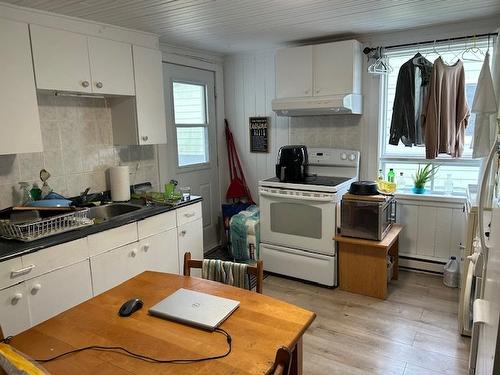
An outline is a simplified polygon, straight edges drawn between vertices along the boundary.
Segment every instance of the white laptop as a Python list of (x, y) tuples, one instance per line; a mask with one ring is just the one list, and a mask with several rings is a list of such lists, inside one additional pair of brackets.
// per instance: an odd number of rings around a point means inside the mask
[(148, 311), (152, 315), (209, 330), (213, 331), (228, 317), (239, 307), (239, 301), (229, 299), (215, 296), (208, 294), (180, 288), (174, 293), (150, 308)]

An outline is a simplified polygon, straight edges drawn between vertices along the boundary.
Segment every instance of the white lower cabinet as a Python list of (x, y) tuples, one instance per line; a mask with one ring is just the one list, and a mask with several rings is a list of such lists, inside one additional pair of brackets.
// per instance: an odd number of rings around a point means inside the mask
[(88, 259), (78, 263), (59, 269), (29, 280), (25, 282), (27, 289), (27, 299), (28, 299), (32, 325), (38, 324), (58, 314), (87, 300), (92, 297), (92, 284)]
[(171, 229), (154, 235), (141, 240), (139, 248), (140, 250), (139, 255), (143, 268), (142, 272), (147, 270), (152, 271), (172, 273), (179, 273), (181, 269), (179, 267), (178, 255), (177, 230), (175, 229)]
[(131, 278), (141, 272), (141, 262), (139, 258), (139, 244), (136, 242), (131, 244), (123, 246), (91, 258), (90, 261), (92, 273), (93, 289), (94, 295), (98, 295)]
[[(177, 228), (178, 238), (179, 268), (180, 273), (183, 273), (184, 254), (187, 252), (191, 253), (193, 259), (203, 259), (203, 232), (202, 219), (199, 219), (182, 225)], [(201, 272), (198, 270), (193, 270), (191, 274), (194, 276), (200, 276)]]
[(28, 329), (31, 325), (29, 313), (28, 300), (26, 285), (24, 282), (23, 282), (0, 291), (0, 322), (4, 336), (14, 335)]

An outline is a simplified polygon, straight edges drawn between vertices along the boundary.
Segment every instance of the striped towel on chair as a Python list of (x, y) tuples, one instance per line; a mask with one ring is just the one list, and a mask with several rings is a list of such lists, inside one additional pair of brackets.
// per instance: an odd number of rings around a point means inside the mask
[(204, 259), (202, 265), (202, 278), (223, 283), (229, 285), (245, 289), (249, 289), (249, 284), (247, 276), (247, 264), (243, 264), (215, 259)]

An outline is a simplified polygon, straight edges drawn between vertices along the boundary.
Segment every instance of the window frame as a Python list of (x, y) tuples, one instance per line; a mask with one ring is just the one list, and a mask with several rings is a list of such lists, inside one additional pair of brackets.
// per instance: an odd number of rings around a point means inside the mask
[[(174, 129), (175, 141), (176, 167), (176, 172), (180, 174), (209, 169), (212, 168), (212, 161), (210, 155), (210, 134), (209, 136), (210, 129), (209, 108), (208, 87), (206, 83), (197, 81), (182, 79), (171, 79), (170, 83), (172, 112), (172, 117)], [(177, 124), (175, 116), (175, 106), (174, 83), (194, 85), (203, 87), (204, 98), (205, 124)], [(205, 150), (208, 161), (200, 163), (195, 163), (181, 166), (179, 163), (179, 153), (177, 129), (179, 128), (205, 128)]]
[[(419, 164), (424, 165), (429, 163), (433, 165), (474, 167), (478, 168), (478, 179), (481, 165), (483, 159), (480, 158), (474, 159), (470, 156), (463, 156), (459, 158), (452, 158), (444, 154), (440, 154), (437, 159), (427, 159), (424, 157), (413, 155), (406, 156), (392, 152), (387, 151), (388, 119), (389, 80), (386, 75), (382, 75), (380, 82), (380, 90), (378, 139), (379, 143), (378, 151), (379, 155), (379, 168), (383, 170), (384, 176), (387, 174), (386, 167), (390, 163), (409, 164)], [(409, 46), (398, 48), (386, 53), (389, 57), (392, 55), (403, 55), (407, 53), (409, 58), (416, 53), (416, 46)], [(492, 58), (492, 52), (494, 48), (494, 42), (487, 37), (482, 38), (478, 38), (475, 42), (478, 47), (484, 48), (488, 45), (490, 52), (490, 62)], [(438, 50), (443, 47), (456, 45), (457, 46), (467, 44), (471, 42), (467, 41), (436, 43), (435, 46)], [(431, 192), (436, 192), (434, 190), (435, 176), (430, 180)], [(468, 103), (469, 109), (473, 103)]]

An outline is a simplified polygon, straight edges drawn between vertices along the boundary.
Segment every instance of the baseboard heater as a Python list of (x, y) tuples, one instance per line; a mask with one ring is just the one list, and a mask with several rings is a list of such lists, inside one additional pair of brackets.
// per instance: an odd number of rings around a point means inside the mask
[(443, 274), (443, 270), (444, 268), (445, 262), (438, 261), (412, 257), (407, 256), (403, 256), (399, 255), (399, 266), (401, 269), (405, 269), (417, 271), (421, 271), (433, 273), (438, 274)]

